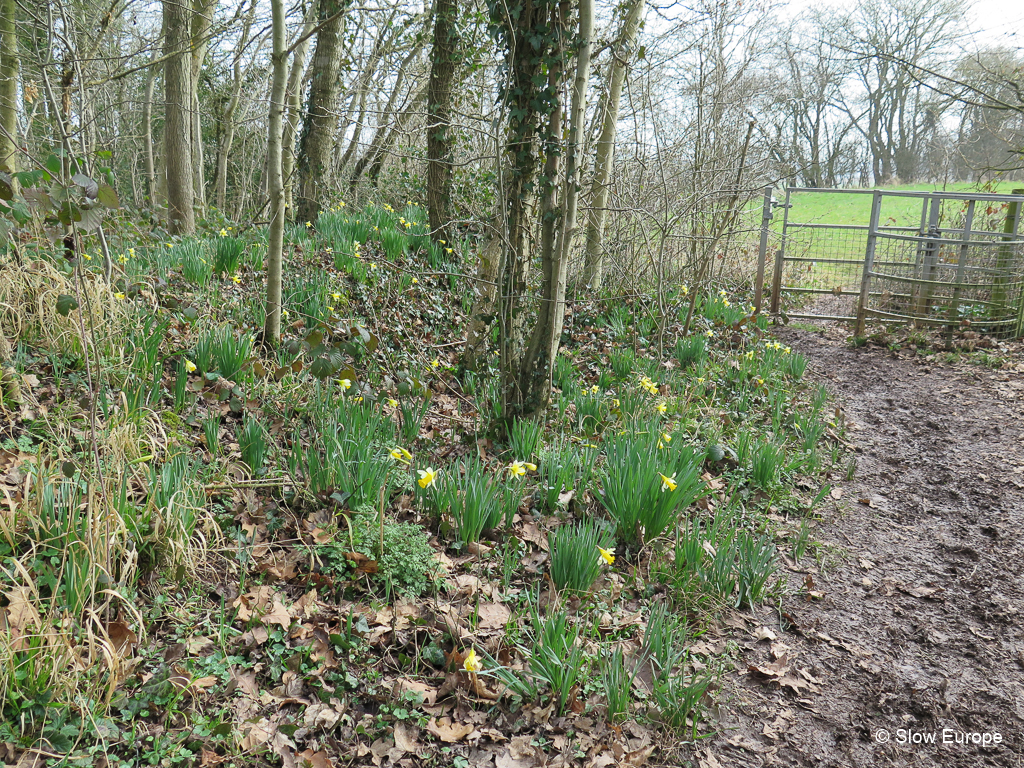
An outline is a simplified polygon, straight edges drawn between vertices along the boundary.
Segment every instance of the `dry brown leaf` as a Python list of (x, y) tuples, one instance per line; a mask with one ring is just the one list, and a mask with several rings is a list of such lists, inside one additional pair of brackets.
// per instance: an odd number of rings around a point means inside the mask
[(455, 743), (460, 741), (473, 732), (474, 726), (470, 724), (453, 723), (448, 717), (443, 717), (438, 720), (432, 717), (426, 727), (427, 731), (447, 743)]
[(438, 692), (437, 688), (420, 682), (403, 678), (395, 679), (394, 687), (392, 692), (395, 699), (402, 700), (403, 694), (412, 693), (421, 696), (424, 704), (431, 706), (436, 703)]
[(133, 646), (138, 644), (138, 640), (137, 635), (123, 622), (117, 620), (106, 625), (105, 630), (112, 646), (115, 652), (119, 654), (123, 652), (130, 653)]
[(287, 630), (291, 624), (292, 619), (287, 609), (280, 600), (275, 599), (270, 611), (260, 617), (260, 622), (266, 626), (273, 624), (278, 624), (282, 629)]
[(479, 628), (492, 630), (497, 629), (503, 629), (508, 623), (511, 617), (511, 612), (504, 604), (489, 602), (479, 604), (477, 611), (479, 619)]
[(324, 751), (313, 752), (312, 748), (310, 748), (295, 754), (296, 758), (300, 758), (300, 765), (310, 768), (333, 768), (334, 764)]
[(414, 753), (418, 751), (421, 746), (417, 739), (418, 728), (401, 721), (397, 721), (394, 727), (394, 733), (395, 747), (403, 751)]
[(260, 692), (256, 682), (256, 671), (242, 671), (236, 668), (231, 668), (231, 679), (235, 681), (238, 689), (255, 701), (258, 701), (260, 697)]

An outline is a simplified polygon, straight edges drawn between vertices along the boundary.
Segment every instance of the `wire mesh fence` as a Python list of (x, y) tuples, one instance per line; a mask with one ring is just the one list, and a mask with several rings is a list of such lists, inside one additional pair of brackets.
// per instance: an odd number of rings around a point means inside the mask
[[(774, 254), (771, 308), (794, 317), (856, 321), (859, 334), (867, 322), (968, 327), (997, 336), (1024, 335), (1024, 236), (1019, 232), (1023, 195), (863, 190), (814, 190), (791, 188), (786, 191), (782, 221), (771, 225), (780, 245)], [(844, 217), (857, 223), (834, 223)]]

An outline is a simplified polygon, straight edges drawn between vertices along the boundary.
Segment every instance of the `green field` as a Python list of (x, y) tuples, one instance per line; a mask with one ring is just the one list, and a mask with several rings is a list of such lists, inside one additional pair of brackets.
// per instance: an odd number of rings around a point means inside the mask
[[(869, 221), (872, 197), (869, 189), (857, 194), (838, 191), (823, 190), (810, 192), (796, 192), (791, 195), (790, 223), (841, 224), (856, 224), (867, 225)], [(883, 199), (880, 224), (916, 226), (920, 221), (923, 200), (912, 197), (887, 197)], [(886, 187), (882, 191), (943, 191), (963, 193), (978, 192), (977, 186), (969, 183), (957, 183), (944, 186), (915, 184)], [(1012, 183), (1006, 183), (995, 187), (995, 191), (1009, 193), (1016, 185)], [(783, 217), (778, 210), (774, 223), (775, 228), (781, 231)], [(777, 200), (784, 200), (784, 191), (780, 189), (776, 194)]]

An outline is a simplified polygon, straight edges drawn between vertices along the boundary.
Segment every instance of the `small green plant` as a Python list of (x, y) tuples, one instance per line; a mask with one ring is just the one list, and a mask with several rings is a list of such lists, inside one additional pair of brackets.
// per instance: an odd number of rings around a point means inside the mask
[(589, 666), (589, 660), (582, 645), (579, 627), (570, 623), (567, 615), (560, 611), (551, 611), (547, 617), (541, 617), (538, 606), (533, 604), (530, 619), (531, 625), (528, 669), (533, 678), (547, 684), (558, 713), (564, 713), (580, 683), (585, 679)]
[(214, 258), (213, 271), (220, 277), (235, 274), (238, 270), (245, 243), (241, 238), (230, 236), (220, 236), (214, 242)]
[(599, 577), (608, 560), (614, 560), (612, 549), (614, 535), (607, 527), (591, 521), (585, 521), (576, 524), (559, 526), (548, 538), (551, 561), (549, 573), (557, 589), (580, 593), (587, 593)]
[(400, 420), (399, 431), (403, 442), (411, 445), (418, 438), (424, 419), (430, 408), (429, 390), (425, 390), (425, 397), (405, 397), (400, 400)]
[(511, 522), (509, 494), (509, 485), (503, 481), (488, 475), (479, 459), (474, 456), (461, 459), (446, 471), (436, 485), (436, 505), (438, 510), (449, 515), (460, 540), (467, 544), (478, 541), (484, 532)]
[(799, 380), (803, 377), (807, 366), (807, 358), (799, 352), (792, 352), (784, 358), (783, 368), (785, 373), (790, 379)]
[(518, 418), (513, 421), (509, 434), (510, 444), (514, 458), (521, 461), (530, 461), (536, 455), (542, 433), (542, 426), (539, 421), (532, 419), (522, 419)]
[(777, 570), (777, 551), (773, 542), (765, 536), (755, 536), (743, 530), (736, 538), (736, 558), (735, 571), (737, 579), (737, 593), (735, 606), (753, 605), (763, 600), (769, 582)]
[(404, 233), (399, 232), (392, 228), (382, 229), (380, 233), (380, 240), (386, 256), (389, 261), (396, 261), (404, 257), (408, 246), (408, 239)]
[(563, 352), (560, 352), (555, 361), (553, 372), (553, 383), (557, 387), (564, 393), (570, 393), (576, 385), (576, 372), (571, 358)]
[(238, 440), (242, 459), (254, 474), (262, 474), (269, 446), (266, 430), (260, 422), (248, 414), (238, 435)]
[(621, 380), (625, 380), (629, 378), (633, 371), (636, 361), (636, 354), (631, 348), (627, 348), (621, 351), (613, 351), (609, 356), (609, 364), (616, 377)]
[(751, 477), (755, 485), (764, 490), (770, 490), (778, 480), (780, 472), (786, 463), (785, 449), (780, 445), (766, 441), (757, 446), (753, 451), (751, 458)]
[(598, 435), (604, 429), (607, 410), (607, 405), (600, 392), (591, 388), (579, 393), (574, 400), (575, 408), (575, 419), (577, 428), (585, 434), (592, 437)]
[(183, 277), (189, 282), (201, 287), (207, 286), (213, 274), (213, 268), (207, 259), (203, 241), (188, 239), (180, 242), (172, 249), (176, 258), (180, 260)]
[(215, 456), (219, 453), (220, 445), (219, 431), (221, 419), (219, 415), (213, 415), (203, 420), (203, 430), (204, 440), (210, 453)]
[(605, 692), (607, 707), (607, 718), (609, 722), (618, 722), (626, 719), (632, 700), (632, 687), (641, 666), (636, 659), (627, 659), (621, 647), (617, 645), (611, 653), (606, 655), (601, 667), (601, 680)]
[(706, 344), (706, 338), (699, 335), (689, 335), (691, 336), (680, 338), (677, 342), (674, 351), (674, 355), (679, 365), (683, 369), (700, 362), (705, 359), (707, 355)]
[(230, 327), (225, 325), (211, 331), (200, 338), (195, 349), (195, 365), (205, 374), (217, 373), (226, 380), (237, 380), (244, 372), (252, 357), (253, 339), (251, 334), (236, 335)]
[(704, 490), (704, 484), (700, 477), (700, 458), (692, 447), (684, 447), (675, 442), (659, 447), (661, 433), (656, 423), (636, 435), (618, 435), (605, 443), (607, 463), (602, 482), (604, 504), (616, 525), (616, 536), (623, 545), (633, 549), (660, 536), (676, 522), (679, 510), (686, 507), (698, 498)]

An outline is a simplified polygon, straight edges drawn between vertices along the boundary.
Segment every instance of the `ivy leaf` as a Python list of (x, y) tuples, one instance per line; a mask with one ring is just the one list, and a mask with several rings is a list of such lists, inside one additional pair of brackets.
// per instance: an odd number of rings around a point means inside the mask
[(56, 306), (57, 311), (63, 316), (67, 317), (71, 311), (78, 309), (79, 305), (77, 299), (73, 296), (65, 294), (58, 295)]

